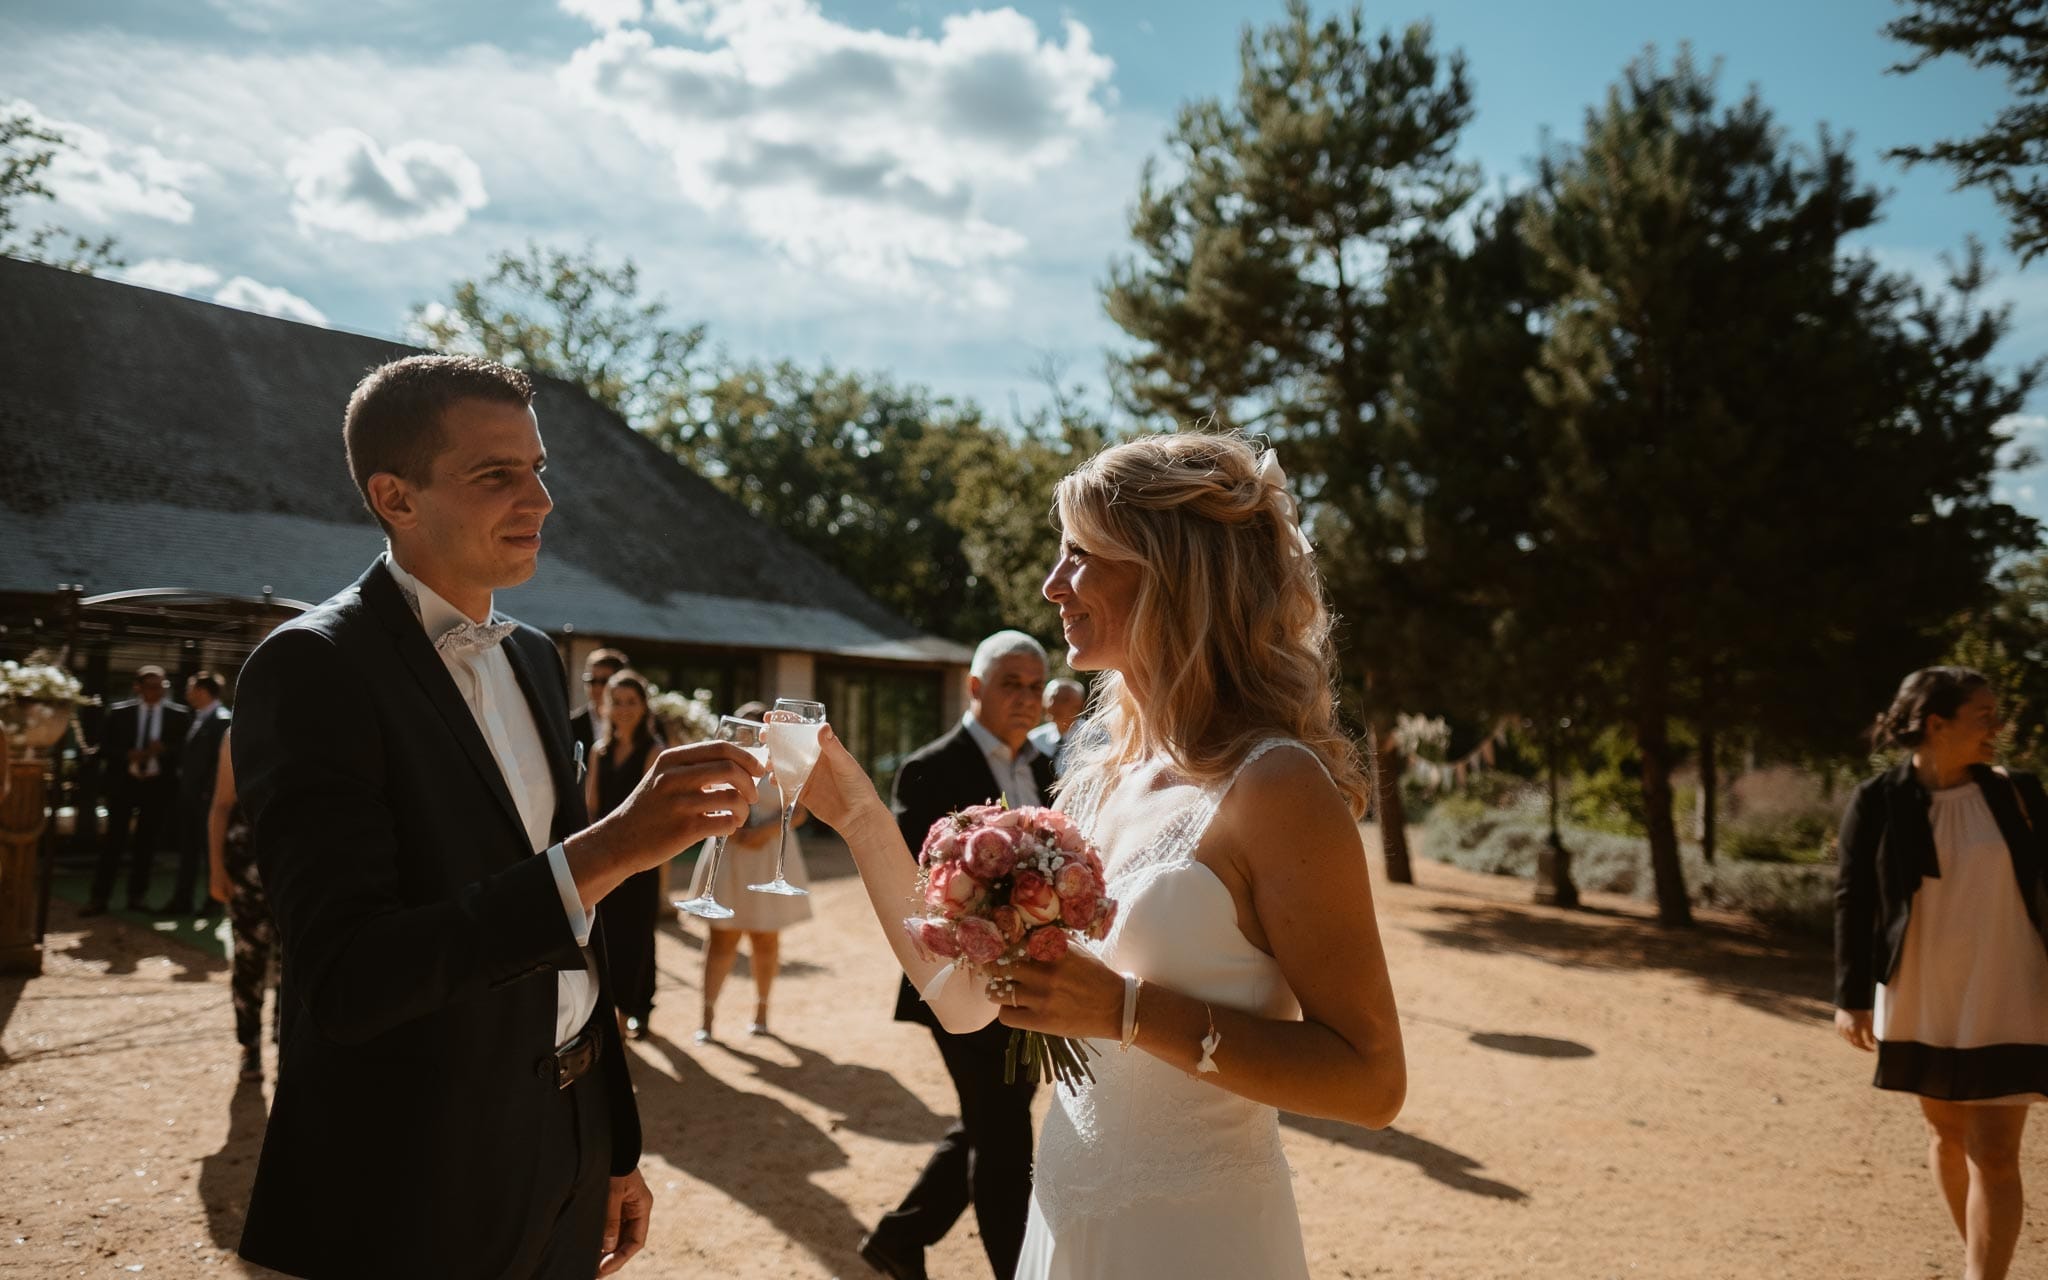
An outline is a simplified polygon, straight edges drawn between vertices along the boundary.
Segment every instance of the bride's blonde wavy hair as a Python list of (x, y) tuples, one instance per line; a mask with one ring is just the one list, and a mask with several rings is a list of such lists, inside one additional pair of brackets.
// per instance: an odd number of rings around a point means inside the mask
[[(1141, 566), (1122, 668), (1096, 680), (1088, 716), (1106, 732), (1078, 750), (1074, 771), (1115, 768), (1164, 753), (1188, 778), (1205, 784), (1223, 780), (1258, 742), (1271, 737), (1297, 738), (1319, 757), (1356, 817), (1364, 813), (1371, 785), (1356, 750), (1338, 726), (1331, 621), (1312, 555), (1298, 528), (1294, 505), (1269, 458), (1238, 434), (1183, 433), (1140, 438), (1105, 449), (1061, 481), (1056, 490), (1056, 513), (1071, 540), (1092, 556)], [(1143, 716), (1132, 686), (1145, 690)]]

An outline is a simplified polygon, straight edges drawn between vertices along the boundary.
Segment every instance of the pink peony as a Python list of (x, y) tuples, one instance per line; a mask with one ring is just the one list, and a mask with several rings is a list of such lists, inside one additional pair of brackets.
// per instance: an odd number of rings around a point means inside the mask
[(1059, 869), (1054, 878), (1054, 888), (1062, 899), (1077, 898), (1091, 899), (1100, 894), (1102, 886), (1098, 878), (1091, 869), (1081, 862), (1068, 862)]
[(929, 909), (949, 919), (957, 918), (977, 910), (985, 899), (985, 887), (975, 879), (962, 861), (941, 862), (930, 871), (926, 891), (926, 903)]
[(1084, 895), (1066, 896), (1061, 897), (1061, 920), (1068, 928), (1086, 930), (1100, 910), (1100, 897), (1090, 892)]
[(964, 837), (958, 832), (950, 829), (928, 841), (920, 858), (921, 862), (928, 867), (960, 858), (964, 850)]
[(1026, 927), (1018, 911), (1012, 906), (1000, 906), (991, 911), (991, 919), (1008, 943), (1014, 945), (1025, 937)]
[(982, 825), (992, 820), (1004, 811), (1000, 805), (990, 804), (982, 804), (968, 807), (959, 811), (955, 816), (959, 824), (964, 827)]
[(1031, 811), (1024, 809), (1006, 809), (997, 814), (990, 823), (996, 829), (1014, 834), (1022, 834), (1031, 824)]
[(1087, 848), (1087, 842), (1079, 828), (1062, 814), (1062, 823), (1053, 830), (1054, 843), (1063, 852), (1071, 854), (1079, 854)]
[(1118, 905), (1114, 900), (1102, 898), (1094, 920), (1087, 928), (1087, 937), (1098, 942), (1106, 939), (1117, 914)]
[(957, 830), (952, 815), (946, 815), (936, 820), (931, 826), (920, 847), (920, 854), (927, 852), (944, 836)]
[(990, 965), (1001, 956), (1007, 946), (1002, 934), (990, 920), (979, 916), (968, 916), (954, 922), (952, 927), (962, 956), (969, 962), (979, 965)]
[(1056, 960), (1067, 952), (1069, 942), (1065, 930), (1055, 927), (1047, 926), (1035, 929), (1029, 935), (1026, 945), (1027, 954), (1033, 961), (1048, 962)]
[(1060, 917), (1061, 904), (1052, 884), (1036, 871), (1023, 871), (1016, 875), (1011, 892), (1010, 905), (1016, 908), (1026, 923), (1033, 926), (1051, 924)]
[(905, 928), (915, 946), (926, 956), (947, 959), (957, 958), (961, 953), (951, 926), (945, 921), (918, 917), (914, 917), (904, 921)]
[(965, 839), (964, 857), (966, 865), (978, 879), (985, 883), (991, 883), (1011, 873), (1018, 861), (1018, 850), (1013, 835), (997, 827), (984, 827), (969, 834)]

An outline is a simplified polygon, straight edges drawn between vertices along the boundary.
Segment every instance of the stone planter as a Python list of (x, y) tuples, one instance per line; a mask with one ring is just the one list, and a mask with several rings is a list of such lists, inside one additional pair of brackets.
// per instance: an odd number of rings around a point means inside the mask
[(17, 701), (0, 704), (0, 724), (4, 724), (15, 750), (26, 758), (43, 757), (62, 740), (70, 726), (74, 711), (72, 704), (40, 701)]

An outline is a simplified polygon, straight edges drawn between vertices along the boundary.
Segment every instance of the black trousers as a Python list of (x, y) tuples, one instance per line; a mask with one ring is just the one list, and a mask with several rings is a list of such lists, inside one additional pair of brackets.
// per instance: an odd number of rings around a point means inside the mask
[(1030, 1107), (1035, 1084), (1021, 1073), (1016, 1084), (1003, 1083), (1004, 1059), (1011, 1030), (998, 1023), (966, 1035), (932, 1031), (959, 1098), (961, 1119), (945, 1136), (908, 1194), (879, 1224), (875, 1233), (889, 1243), (923, 1249), (938, 1243), (971, 1203), (996, 1280), (1012, 1280), (1021, 1250), (1029, 1211), (1033, 1147)]
[(611, 1124), (601, 1072), (593, 1070), (556, 1095), (539, 1138), (540, 1168), (544, 1171), (536, 1180), (535, 1201), (517, 1228), (524, 1233), (518, 1250), (504, 1275), (522, 1280), (591, 1280), (597, 1269), (608, 1197), (611, 1155)]
[(598, 907), (604, 921), (609, 988), (620, 1011), (645, 1025), (651, 1013), (656, 982), (655, 938), (661, 907), (658, 870), (651, 869), (627, 877)]
[(111, 785), (108, 800), (110, 827), (107, 840), (101, 847), (90, 902), (101, 907), (109, 903), (123, 854), (128, 856), (126, 906), (141, 907), (149, 884), (153, 859), (177, 807), (177, 783), (174, 777), (159, 777), (151, 779), (120, 778)]

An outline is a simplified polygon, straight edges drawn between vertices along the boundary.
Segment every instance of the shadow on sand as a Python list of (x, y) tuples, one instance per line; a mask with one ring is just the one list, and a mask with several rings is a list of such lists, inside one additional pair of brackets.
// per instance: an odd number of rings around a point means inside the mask
[(229, 1128), (220, 1149), (202, 1159), (196, 1189), (205, 1211), (212, 1244), (231, 1253), (239, 1246), (247, 1206), (267, 1121), (267, 1107), (260, 1081), (239, 1081), (229, 1103)]
[(1527, 1192), (1509, 1184), (1480, 1176), (1476, 1171), (1485, 1167), (1473, 1158), (1391, 1127), (1375, 1131), (1331, 1120), (1282, 1113), (1282, 1123), (1297, 1131), (1368, 1154), (1406, 1161), (1436, 1182), (1459, 1192), (1516, 1203), (1529, 1199)]
[(1741, 928), (1717, 922), (1702, 922), (1688, 930), (1670, 930), (1639, 916), (1585, 910), (1568, 915), (1548, 909), (1523, 909), (1511, 904), (1477, 901), (1467, 904), (1443, 904), (1432, 907), (1442, 924), (1418, 932), (1435, 945), (1476, 952), (1527, 954), (1564, 967), (1622, 971), (1663, 970), (1688, 976), (1706, 989), (1763, 1012), (1798, 1022), (1825, 1021), (1833, 1016), (1830, 1001), (1831, 960), (1826, 946), (1816, 940), (1772, 938), (1761, 927)]
[(718, 1047), (747, 1064), (757, 1078), (779, 1089), (805, 1098), (837, 1116), (832, 1126), (888, 1141), (909, 1144), (936, 1143), (950, 1127), (950, 1119), (937, 1115), (887, 1071), (867, 1065), (837, 1062), (817, 1051), (771, 1034), (750, 1039), (753, 1043), (770, 1042), (795, 1055), (794, 1065), (752, 1052), (743, 1044), (718, 1042)]
[(663, 1055), (675, 1076), (636, 1062), (633, 1070), (643, 1130), (643, 1147), (766, 1219), (776, 1233), (809, 1252), (828, 1274), (854, 1276), (868, 1273), (855, 1251), (865, 1226), (844, 1203), (812, 1182), (810, 1175), (846, 1166), (849, 1158), (835, 1141), (786, 1104), (766, 1094), (735, 1089), (703, 1069), (685, 1050), (657, 1033), (642, 1043)]

